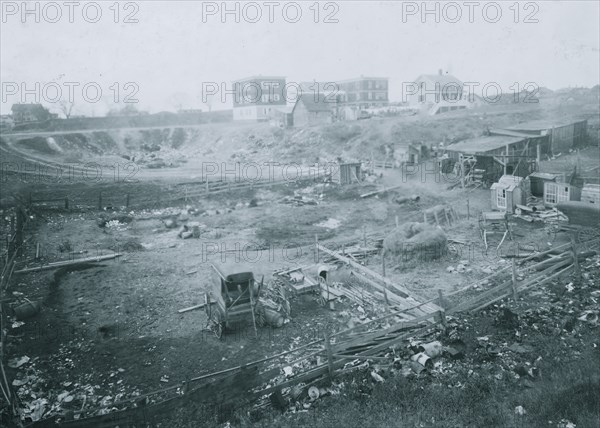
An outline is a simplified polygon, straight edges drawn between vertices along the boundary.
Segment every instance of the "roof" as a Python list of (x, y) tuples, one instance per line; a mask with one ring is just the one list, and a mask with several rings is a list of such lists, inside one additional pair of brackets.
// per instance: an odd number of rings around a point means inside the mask
[(534, 172), (529, 175), (529, 177), (537, 178), (545, 180), (555, 180), (556, 178), (561, 176), (563, 174), (554, 173)]
[(330, 112), (335, 103), (328, 99), (322, 94), (302, 94), (297, 100), (292, 110), (292, 114), (299, 103), (303, 103), (307, 110), (311, 112)]
[(517, 137), (525, 138), (529, 139), (534, 138), (540, 138), (543, 136), (539, 135), (533, 135), (508, 129), (490, 129), (489, 132), (493, 135), (499, 135)]
[(502, 188), (509, 190), (512, 190), (519, 186), (523, 179), (522, 177), (510, 175), (503, 175), (497, 182), (492, 184), (491, 189)]
[(525, 139), (520, 137), (500, 136), (484, 136), (466, 140), (448, 146), (445, 148), (449, 151), (471, 153), (483, 153), (499, 149), (504, 147), (507, 145), (515, 144), (523, 141)]
[(13, 112), (36, 111), (46, 111), (46, 109), (40, 104), (35, 104), (31, 103), (29, 104), (13, 104), (11, 108)]
[(454, 76), (449, 74), (422, 74), (415, 79), (415, 83), (421, 80), (428, 80), (435, 83), (439, 83), (442, 87), (448, 84), (457, 84), (462, 87), (464, 83)]
[(287, 78), (284, 76), (271, 76), (253, 75), (255, 76), (250, 76), (245, 78), (237, 79), (233, 80), (233, 82), (240, 82), (256, 80), (261, 80), (265, 81), (272, 80), (284, 80)]
[(338, 80), (337, 83), (344, 83), (356, 81), (369, 80), (389, 80), (389, 78), (387, 77), (381, 77), (365, 76), (361, 76), (359, 77), (342, 80)]
[(522, 123), (505, 128), (511, 130), (534, 131), (548, 130), (554, 128), (566, 126), (586, 121), (586, 119), (560, 119), (556, 120), (539, 120), (527, 122)]

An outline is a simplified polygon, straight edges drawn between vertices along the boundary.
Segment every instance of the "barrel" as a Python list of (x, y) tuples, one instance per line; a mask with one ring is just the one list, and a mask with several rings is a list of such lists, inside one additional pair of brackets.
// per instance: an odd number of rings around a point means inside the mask
[(432, 369), (433, 367), (433, 362), (429, 356), (424, 353), (421, 352), (412, 356), (411, 359), (414, 362), (416, 362), (423, 366), (426, 369)]
[(41, 306), (39, 302), (28, 302), (14, 308), (14, 315), (17, 320), (24, 320), (32, 317), (41, 311)]

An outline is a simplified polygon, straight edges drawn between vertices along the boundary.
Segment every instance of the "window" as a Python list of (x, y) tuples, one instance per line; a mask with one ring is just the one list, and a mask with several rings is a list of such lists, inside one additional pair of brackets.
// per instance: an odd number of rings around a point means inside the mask
[(569, 201), (569, 188), (570, 187), (555, 183), (546, 183), (544, 194), (544, 199), (545, 203), (550, 204), (556, 204), (565, 201)]
[(497, 207), (500, 208), (506, 208), (506, 189), (496, 189), (497, 203)]

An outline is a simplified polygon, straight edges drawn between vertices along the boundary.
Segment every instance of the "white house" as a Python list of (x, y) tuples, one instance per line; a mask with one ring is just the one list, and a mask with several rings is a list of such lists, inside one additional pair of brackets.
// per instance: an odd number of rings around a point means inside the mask
[(410, 107), (421, 110), (422, 112), (433, 115), (449, 111), (476, 107), (481, 104), (481, 99), (474, 94), (464, 90), (464, 83), (452, 75), (444, 74), (440, 69), (438, 74), (423, 74), (418, 77), (412, 82), (407, 83), (403, 89), (404, 93), (404, 98)]

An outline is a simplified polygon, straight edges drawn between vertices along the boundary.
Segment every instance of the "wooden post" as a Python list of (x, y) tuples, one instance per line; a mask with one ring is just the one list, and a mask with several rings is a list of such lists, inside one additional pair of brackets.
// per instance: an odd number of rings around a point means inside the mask
[(467, 220), (471, 219), (470, 218), (470, 202), (468, 197), (466, 201), (467, 207)]
[(331, 381), (333, 378), (333, 374), (334, 376), (333, 369), (334, 371), (333, 362), (333, 356), (331, 348), (330, 338), (328, 332), (325, 332), (325, 336), (324, 339), (327, 354), (328, 364), (328, 371), (330, 379)]
[(98, 201), (98, 210), (102, 210), (102, 192), (99, 192)]
[(36, 260), (39, 259), (40, 249), (40, 243), (38, 242), (36, 246), (36, 254), (35, 256)]
[(512, 287), (513, 299), (516, 303), (517, 299), (517, 284), (516, 263), (516, 258), (513, 257), (511, 260), (512, 262), (512, 283), (511, 281)]
[(258, 334), (257, 329), (255, 316), (254, 309), (255, 308), (253, 294), (253, 285), (249, 279), (248, 283), (249, 287), (248, 291), (249, 291), (251, 307), (251, 311), (253, 323), (253, 325), (255, 333), (255, 337), (258, 338)]
[[(382, 274), (384, 278), (386, 276), (385, 261), (385, 250), (383, 250), (382, 253)], [(384, 289), (383, 287), (384, 294), (384, 298), (387, 306), (388, 305), (389, 307), (390, 303), (388, 298), (387, 289), (387, 285), (384, 281)]]
[[(318, 236), (319, 235), (315, 234), (315, 253), (316, 263), (319, 263), (319, 255), (318, 240)], [(317, 273), (318, 275), (318, 272)]]
[(571, 252), (573, 257), (574, 273), (576, 277), (576, 280), (579, 280), (581, 276), (581, 272), (579, 263), (578, 259), (578, 255), (577, 248), (575, 242), (575, 241), (572, 237), (571, 242)]
[(444, 303), (443, 298), (443, 293), (442, 289), (438, 289), (438, 306), (444, 310), (439, 311), (440, 316), (440, 320), (445, 333), (447, 327), (447, 323), (446, 319)]
[(126, 198), (126, 207), (128, 210), (130, 203), (130, 195), (131, 194), (127, 193)]
[(68, 197), (65, 197), (65, 201), (64, 199), (65, 205), (65, 209), (68, 210), (69, 208), (69, 201)]
[(20, 257), (22, 254), (23, 235), (24, 223), (25, 216), (22, 207), (18, 205), (17, 209), (16, 224), (15, 238), (15, 242), (17, 254)]

